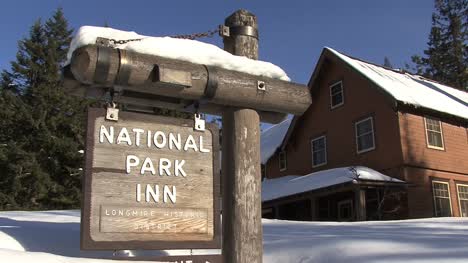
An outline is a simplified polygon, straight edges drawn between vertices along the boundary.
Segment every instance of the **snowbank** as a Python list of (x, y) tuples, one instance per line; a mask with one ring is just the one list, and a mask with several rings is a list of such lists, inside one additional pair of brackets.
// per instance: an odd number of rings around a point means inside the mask
[(468, 262), (468, 219), (452, 218), (429, 219), (394, 221), (344, 223), (334, 222), (298, 222), (274, 220), (264, 220), (264, 262), (273, 263), (310, 263), (336, 263), (340, 262), (353, 263), (394, 263), (409, 262), (413, 263)]
[(281, 177), (273, 179), (264, 180), (262, 183), (262, 201), (267, 201), (305, 192), (343, 183), (350, 182), (357, 180), (383, 181), (403, 183), (403, 181), (385, 175), (368, 167), (356, 166), (354, 172), (348, 167), (338, 168), (321, 171), (302, 176), (295, 176), (293, 175)]
[(261, 133), (261, 163), (264, 164), (271, 158), (281, 144), (283, 139), (286, 134), (292, 120), (293, 119), (289, 118), (271, 127)]
[(352, 58), (330, 48), (324, 47), (327, 49), (383, 89), (397, 100), (404, 103), (413, 105), (417, 107), (422, 107), (468, 119), (468, 93), (441, 84), (419, 76), (392, 70), (356, 59)]
[[(270, 263), (326, 263), (335, 262), (358, 263), (385, 262), (422, 262), (468, 262), (468, 219), (454, 218), (426, 219), (398, 221), (366, 222), (340, 223), (336, 222), (300, 222), (273, 220), (263, 220), (264, 236), (264, 263)], [(79, 250), (79, 211), (48, 211), (46, 212), (0, 212), (0, 262), (7, 262), (24, 263), (28, 262), (41, 263), (106, 263), (111, 261), (101, 259), (92, 259), (98, 257), (108, 257), (113, 253), (109, 251), (99, 252), (87, 252)], [(123, 263), (136, 261), (119, 261)]]
[(227, 69), (246, 73), (289, 81), (290, 80), (286, 73), (279, 67), (273, 64), (268, 62), (252, 60), (242, 56), (235, 56), (213, 45), (194, 40), (183, 39), (179, 39), (168, 37), (152, 37), (141, 35), (136, 33), (109, 28), (88, 26), (83, 26), (78, 30), (71, 43), (69, 51), (67, 55), (67, 64), (69, 63), (74, 50), (80, 47), (90, 44), (95, 44), (97, 37), (119, 40), (138, 39), (142, 39), (139, 41), (134, 41), (118, 45), (118, 48), (132, 51), (144, 54), (160, 56), (194, 63), (221, 67)]

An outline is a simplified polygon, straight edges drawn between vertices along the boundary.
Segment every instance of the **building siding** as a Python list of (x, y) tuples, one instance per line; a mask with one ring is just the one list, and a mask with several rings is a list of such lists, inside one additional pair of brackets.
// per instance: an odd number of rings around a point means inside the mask
[[(402, 163), (402, 154), (399, 133), (398, 115), (392, 108), (392, 102), (366, 79), (351, 69), (341, 61), (331, 61), (324, 68), (327, 74), (321, 74), (322, 78), (317, 81), (315, 86), (311, 90), (315, 101), (299, 121), (286, 147), (287, 157), (287, 168), (284, 172), (279, 170), (278, 154), (274, 155), (267, 164), (267, 178), (274, 178), (286, 175), (302, 175), (321, 170), (360, 164), (378, 170), (393, 169)], [(355, 128), (355, 122), (370, 116), (373, 116), (376, 149), (365, 153), (358, 154), (356, 149)], [(312, 167), (311, 139), (321, 136), (326, 134), (327, 148), (327, 164), (317, 167)], [(338, 81), (342, 81), (344, 90), (344, 105), (334, 109), (330, 109), (330, 95), (329, 86)]]
[(432, 149), (427, 146), (424, 116), (413, 113), (399, 113), (399, 117), (402, 151), (403, 149), (403, 159), (405, 167), (405, 180), (412, 185), (408, 189), (408, 196), (409, 218), (421, 218), (434, 216), (434, 201), (432, 191), (432, 181), (437, 180), (444, 181), (449, 183), (452, 210), (452, 216), (460, 216), (460, 212), (456, 182), (468, 184), (468, 137), (465, 127), (452, 123), (447, 122), (441, 119), (441, 123), (444, 145), (444, 150)]
[[(367, 166), (390, 176), (405, 180), (409, 185), (403, 206), (404, 217), (413, 218), (434, 217), (434, 200), (432, 190), (432, 180), (449, 182), (452, 216), (460, 216), (460, 211), (457, 188), (457, 183), (468, 185), (468, 128), (466, 122), (460, 123), (453, 119), (441, 118), (444, 146), (443, 150), (428, 148), (424, 119), (425, 115), (415, 109), (397, 108), (396, 102), (373, 83), (341, 61), (333, 57), (327, 57), (311, 89), (314, 102), (302, 117), (298, 118), (296, 125), (285, 148), (287, 155), (287, 169), (280, 172), (277, 152), (266, 164), (266, 178), (274, 178), (287, 175), (304, 175), (321, 170), (356, 165)], [(370, 116), (373, 116), (376, 149), (359, 155), (356, 149), (355, 122)], [(317, 167), (312, 167), (311, 139), (326, 135), (327, 151), (327, 164)], [(342, 80), (344, 91), (344, 105), (334, 109), (330, 108), (330, 93), (329, 86)]]
[(466, 127), (460, 126), (441, 120), (441, 124), (444, 144), (444, 150), (432, 149), (427, 146), (424, 116), (410, 113), (398, 113), (399, 117), (401, 140), (404, 162), (407, 165), (422, 167), (436, 170), (447, 171), (455, 173), (468, 174), (468, 136), (466, 131)]

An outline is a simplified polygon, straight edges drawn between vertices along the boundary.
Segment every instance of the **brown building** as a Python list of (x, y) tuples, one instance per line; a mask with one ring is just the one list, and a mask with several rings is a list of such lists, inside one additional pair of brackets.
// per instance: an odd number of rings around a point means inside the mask
[[(331, 185), (317, 189), (313, 187), (274, 198), (263, 198), (264, 217), (311, 220), (355, 220), (397, 218), (418, 218), (438, 216), (468, 216), (468, 93), (451, 88), (430, 80), (398, 70), (389, 69), (350, 57), (329, 48), (324, 48), (309, 83), (314, 102), (304, 115), (281, 124), (266, 131), (267, 137), (281, 137), (278, 143), (263, 140), (261, 148), (269, 148), (263, 156), (266, 191), (276, 191), (268, 188), (283, 176), (296, 175), (314, 176), (315, 172), (336, 168), (361, 166), (368, 167), (383, 174), (407, 182), (403, 188), (401, 183), (370, 180), (355, 180), (352, 185)], [(282, 130), (290, 123), (286, 134), (274, 135), (275, 130)]]

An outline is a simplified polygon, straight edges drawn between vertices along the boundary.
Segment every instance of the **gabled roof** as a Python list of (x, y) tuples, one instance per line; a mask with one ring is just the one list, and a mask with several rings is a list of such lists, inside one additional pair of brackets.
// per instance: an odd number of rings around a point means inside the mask
[(367, 167), (361, 166), (357, 166), (355, 167), (344, 167), (326, 170), (321, 171), (302, 176), (285, 176), (273, 179), (267, 179), (262, 182), (262, 202), (269, 201), (285, 197), (320, 189), (335, 185), (354, 182), (358, 183), (363, 181), (384, 182), (400, 184), (405, 184), (405, 182), (398, 179), (393, 178)]
[[(339, 52), (329, 47), (325, 47), (322, 52), (309, 82), (308, 85), (311, 89), (320, 73), (326, 58), (334, 58), (346, 64), (373, 83), (391, 98), (395, 100), (399, 105), (406, 105), (416, 109), (427, 110), (430, 112), (437, 112), (445, 116), (452, 116), (458, 119), (465, 120), (468, 124), (468, 93), (439, 83), (421, 76), (398, 70), (391, 69), (352, 57)], [(280, 147), (284, 149), (300, 117), (295, 116), (282, 142)]]
[(326, 50), (350, 66), (386, 92), (399, 102), (440, 112), (466, 119), (468, 119), (468, 93), (439, 83), (420, 76), (397, 70), (390, 69), (357, 59), (343, 54), (330, 48), (326, 47)]
[(280, 123), (273, 126), (262, 132), (261, 137), (261, 163), (264, 164), (269, 160), (280, 146), (287, 131), (289, 127), (291, 122), (291, 118), (288, 118)]

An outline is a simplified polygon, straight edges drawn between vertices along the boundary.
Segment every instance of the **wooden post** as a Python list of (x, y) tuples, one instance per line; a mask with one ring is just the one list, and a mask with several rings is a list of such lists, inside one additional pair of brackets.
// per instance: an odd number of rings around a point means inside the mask
[(355, 202), (356, 217), (356, 221), (365, 221), (366, 219), (366, 199), (365, 190), (359, 187), (358, 186), (355, 190)]
[(310, 219), (312, 221), (317, 221), (318, 213), (317, 202), (318, 204), (317, 199), (316, 197), (310, 197), (311, 206), (311, 210)]
[[(260, 125), (259, 116), (256, 110), (227, 108), (223, 113), (222, 124), (222, 161), (223, 185), (223, 253), (224, 263), (262, 263), (263, 250), (261, 212), (261, 176), (260, 153)], [(252, 59), (258, 59), (258, 39), (252, 36), (240, 34), (231, 29), (230, 36), (224, 38), (224, 46), (225, 50), (236, 55), (245, 56)], [(248, 26), (257, 29), (257, 21), (254, 15), (244, 10), (238, 10), (225, 20), (225, 25), (231, 28), (242, 26)]]

